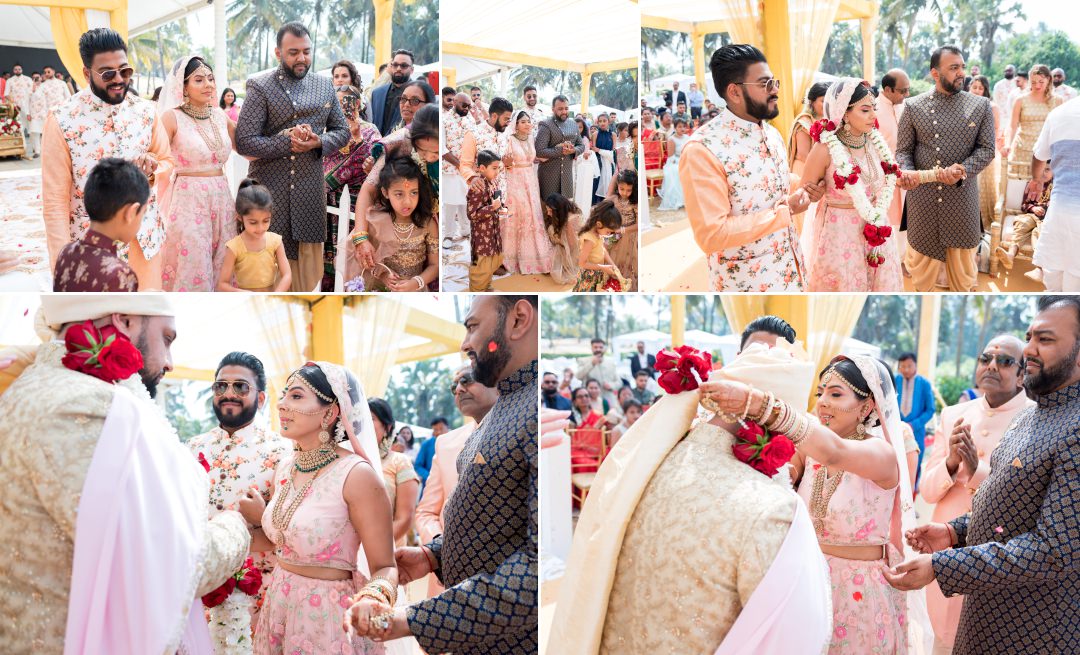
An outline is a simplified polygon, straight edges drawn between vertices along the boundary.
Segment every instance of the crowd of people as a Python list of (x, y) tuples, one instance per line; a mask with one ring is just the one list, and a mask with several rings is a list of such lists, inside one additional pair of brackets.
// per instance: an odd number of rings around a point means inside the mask
[[(396, 50), (371, 87), (365, 89), (355, 65), (346, 59), (334, 63), (329, 77), (312, 72), (314, 57), (309, 30), (297, 21), (283, 24), (276, 35), (277, 68), (248, 79), (242, 102), (233, 88), (219, 88), (209, 60), (188, 55), (175, 61), (151, 102), (139, 98), (130, 84), (135, 71), (128, 59), (127, 45), (116, 31), (98, 27), (83, 34), (78, 45), (89, 85), (68, 99), (48, 68), (39, 91), (26, 100), (34, 126), (42, 133), (42, 204), (55, 291), (122, 291), (162, 289), (168, 291), (425, 291), (438, 289), (439, 124), (434, 91), (424, 75), (414, 79), (414, 58), (409, 50)], [(238, 158), (246, 159), (250, 178), (231, 186), (226, 173)], [(99, 161), (110, 160), (110, 173), (90, 185)], [(28, 93), (21, 77), (7, 84), (20, 98)], [(338, 227), (342, 205), (349, 209), (350, 225)], [(130, 166), (147, 182), (134, 184)], [(137, 219), (132, 226), (123, 219), (132, 212)]]
[[(1070, 190), (1075, 187), (1075, 154), (1070, 149), (1078, 105), (1053, 110), (1077, 97), (1063, 70), (1036, 63), (1026, 74), (1009, 64), (1002, 79), (992, 85), (976, 65), (968, 72), (961, 50), (947, 45), (934, 50), (928, 63), (933, 89), (910, 98), (911, 80), (902, 69), (890, 70), (874, 83), (850, 77), (811, 85), (786, 140), (767, 121), (777, 117), (780, 88), (763, 53), (750, 45), (735, 44), (719, 48), (710, 59), (711, 74), (724, 106), (713, 106), (692, 83), (690, 92), (666, 91), (661, 108), (642, 107), (646, 164), (661, 176), (659, 209), (685, 209), (696, 240), (706, 256), (713, 291), (856, 291), (899, 292), (906, 276), (917, 291), (974, 291), (979, 272), (990, 273), (992, 257), (1010, 270), (1018, 253), (1034, 251), (1035, 269), (1027, 274), (1053, 291), (1078, 289), (1079, 273), (1066, 254), (1075, 232), (1069, 215)], [(1050, 230), (1051, 239), (1040, 239), (1042, 228)]]
[(444, 149), (441, 168), (447, 184), (443, 202), (447, 216), (443, 247), (450, 251), (469, 250), (469, 291), (479, 292), (493, 290), (492, 281), (506, 275), (549, 275), (557, 285), (573, 285), (573, 291), (635, 290), (637, 275), (637, 124), (616, 122), (614, 113), (570, 118), (569, 100), (563, 95), (555, 96), (549, 111), (539, 105), (537, 88), (530, 85), (523, 90), (523, 106), (516, 109), (508, 99), (495, 97), (485, 104), (479, 86), (467, 92), (450, 87), (442, 88)]
[[(537, 650), (537, 296), (476, 297), (464, 321), (470, 329), (461, 349), (469, 361), (451, 375), (455, 406), (471, 422), (452, 431), (446, 418), (432, 420), (432, 437), (419, 444), (408, 426), (396, 427), (392, 398), (367, 398), (353, 372), (328, 361), (306, 362), (290, 373), (276, 402), (268, 397), (268, 374), (258, 355), (230, 352), (219, 361), (211, 387), (216, 428), (181, 443), (154, 400), (161, 378), (173, 368), (171, 345), (179, 337), (174, 310), (165, 296), (43, 296), (41, 320), (54, 337), (38, 348), (32, 359), (0, 357), (13, 381), (0, 398), (10, 429), (1, 455), (23, 481), (3, 491), (3, 539), (27, 555), (1, 563), (0, 605), (36, 625), (34, 631), (0, 631), (0, 649), (9, 654), (49, 651), (151, 653), (411, 653), (408, 636), (428, 653), (523, 653)], [(278, 432), (268, 427), (267, 411), (277, 412)], [(404, 587), (427, 578), (421, 592)]]
[[(728, 639), (753, 652), (830, 653), (1051, 653), (1077, 638), (1077, 622), (1062, 620), (1077, 592), (1077, 572), (1067, 562), (1076, 546), (1068, 536), (1078, 498), (1068, 478), (1077, 454), (1076, 432), (1080, 304), (1073, 296), (1041, 296), (1025, 342), (1010, 333), (992, 337), (975, 360), (974, 383), (954, 405), (937, 408), (932, 382), (918, 373), (915, 354), (901, 354), (896, 376), (885, 362), (868, 356), (837, 356), (815, 377), (811, 362), (798, 358), (795, 330), (779, 316), (757, 317), (742, 333), (739, 355), (711, 374), (698, 368), (701, 382), (673, 389), (619, 436), (615, 448), (601, 452), (594, 432), (608, 429), (599, 404), (606, 394), (626, 391), (598, 340), (592, 357), (561, 380), (546, 373), (541, 388), (546, 408), (565, 407), (557, 398), (569, 392), (588, 429), (570, 430), (571, 470), (612, 457), (618, 463), (603, 468), (583, 504), (562, 589), (550, 638), (553, 652), (582, 653), (615, 650), (626, 640), (651, 651), (725, 652)], [(676, 597), (648, 593), (658, 576), (699, 580)], [(640, 345), (631, 360), (647, 378), (651, 359)], [(916, 522), (914, 500), (932, 507)], [(771, 450), (778, 435), (786, 435), (787, 450)], [(816, 387), (814, 410), (806, 412), (806, 396)], [(710, 548), (699, 548), (702, 533), (710, 535)], [(574, 372), (585, 386), (573, 391)], [(696, 355), (668, 351), (665, 358)], [(740, 499), (717, 505), (716, 498)]]

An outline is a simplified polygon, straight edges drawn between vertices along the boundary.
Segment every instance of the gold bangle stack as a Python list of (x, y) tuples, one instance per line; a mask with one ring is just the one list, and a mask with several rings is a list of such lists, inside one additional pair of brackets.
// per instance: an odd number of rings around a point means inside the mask
[(759, 413), (753, 416), (748, 416), (749, 420), (759, 425), (763, 425), (764, 421), (771, 414), (775, 400), (774, 394), (770, 391), (766, 391), (764, 399)]
[(917, 171), (920, 184), (932, 183), (937, 181), (937, 174), (940, 168), (936, 167), (934, 169), (928, 170), (921, 170)]
[(351, 240), (354, 246), (359, 244), (369, 240), (369, 232), (356, 232), (351, 236)]
[(382, 578), (372, 578), (356, 595), (354, 602), (358, 601), (363, 598), (369, 598), (393, 608), (396, 603), (397, 597), (397, 589), (388, 581)]
[(809, 416), (805, 415), (800, 415), (796, 422), (796, 426), (788, 436), (794, 446), (798, 447), (800, 443), (806, 439), (812, 426), (812, 422)]
[(779, 416), (767, 425), (771, 432), (788, 435), (796, 423), (799, 417), (799, 413), (786, 402), (781, 400), (777, 402), (780, 406)]

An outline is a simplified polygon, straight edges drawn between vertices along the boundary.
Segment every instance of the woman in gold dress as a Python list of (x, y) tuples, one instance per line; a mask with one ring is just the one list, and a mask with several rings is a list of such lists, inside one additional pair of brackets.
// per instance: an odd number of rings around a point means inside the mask
[(788, 141), (788, 162), (790, 171), (796, 176), (801, 178), (804, 164), (813, 144), (809, 131), (813, 123), (823, 117), (823, 101), (830, 84), (826, 82), (820, 82), (812, 85), (809, 90), (803, 106), (803, 110), (796, 118), (792, 126)]
[(1030, 180), (1031, 173), (1032, 150), (1048, 114), (1063, 102), (1060, 97), (1053, 95), (1050, 70), (1046, 65), (1036, 64), (1029, 71), (1029, 90), (1020, 95), (1013, 105), (1011, 124), (1003, 153), (1008, 159), (1008, 174), (1011, 179)]

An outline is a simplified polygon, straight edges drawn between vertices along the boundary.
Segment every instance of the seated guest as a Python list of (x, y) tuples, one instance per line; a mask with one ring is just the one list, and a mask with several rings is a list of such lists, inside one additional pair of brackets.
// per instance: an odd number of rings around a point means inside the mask
[(1014, 259), (1022, 246), (1029, 243), (1033, 246), (1038, 239), (1041, 229), (1042, 222), (1046, 214), (1053, 186), (1053, 173), (1048, 165), (1044, 170), (1043, 179), (1044, 187), (1043, 192), (1034, 198), (1025, 198), (1021, 206), (1022, 215), (1016, 217), (1012, 225), (1012, 231), (1009, 239), (998, 246), (995, 253), (1001, 263), (1007, 270), (1012, 270)]
[(640, 417), (643, 412), (642, 406), (637, 400), (631, 399), (626, 401), (622, 408), (623, 412), (623, 419), (612, 431), (609, 448), (613, 448), (618, 441), (622, 436)]
[(604, 415), (609, 428), (613, 428), (622, 422), (624, 417), (623, 412), (623, 405), (634, 398), (630, 386), (622, 386), (618, 391), (616, 395), (616, 403), (610, 407), (609, 411)]
[(89, 228), (83, 236), (65, 246), (58, 255), (54, 276), (53, 292), (133, 292), (137, 290), (137, 278), (128, 264), (118, 256), (117, 242), (129, 243), (135, 239), (143, 217), (147, 210), (150, 188), (146, 175), (132, 163), (120, 158), (105, 158), (95, 166), (88, 177), (84, 190), (84, 201), (89, 220)]
[(541, 387), (541, 395), (544, 408), (566, 411), (571, 410), (571, 404), (568, 399), (559, 394), (558, 389), (558, 378), (554, 372), (546, 372), (543, 376)]
[(635, 376), (635, 386), (630, 390), (634, 399), (643, 406), (647, 406), (652, 404), (656, 398), (656, 394), (648, 389), (647, 386), (650, 378), (649, 369), (639, 369)]

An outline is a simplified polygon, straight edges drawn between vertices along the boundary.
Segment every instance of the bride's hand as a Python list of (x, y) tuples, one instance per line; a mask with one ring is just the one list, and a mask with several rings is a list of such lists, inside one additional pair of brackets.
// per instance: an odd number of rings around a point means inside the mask
[(741, 415), (746, 408), (748, 396), (752, 393), (752, 388), (744, 383), (726, 380), (704, 381), (699, 387), (699, 391), (702, 402), (711, 401), (706, 406), (713, 405), (716, 411), (731, 414)]
[(260, 492), (252, 488), (247, 488), (244, 493), (244, 497), (239, 500), (239, 511), (246, 521), (252, 525), (260, 525), (265, 508), (265, 500)]

